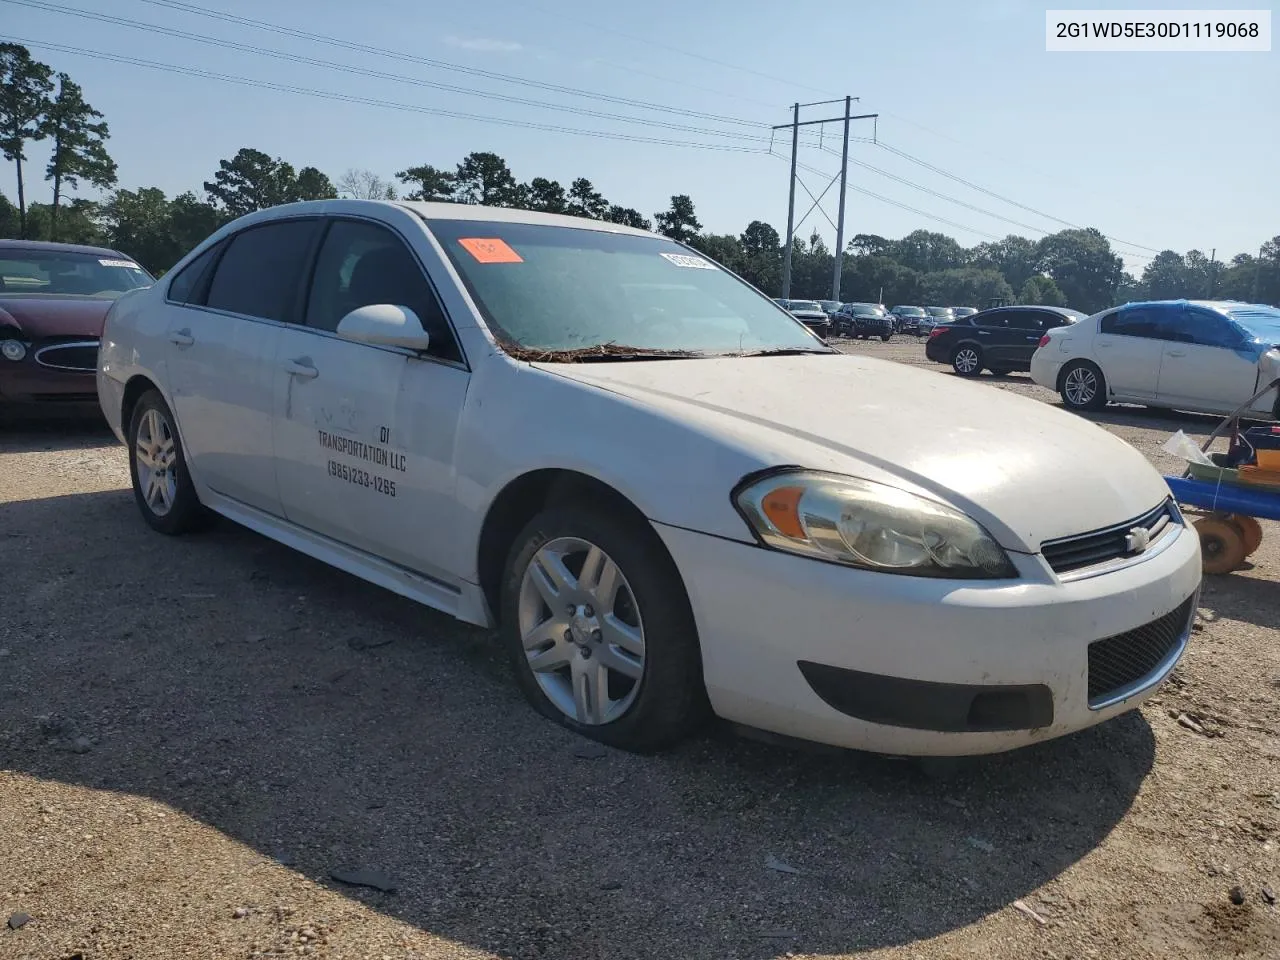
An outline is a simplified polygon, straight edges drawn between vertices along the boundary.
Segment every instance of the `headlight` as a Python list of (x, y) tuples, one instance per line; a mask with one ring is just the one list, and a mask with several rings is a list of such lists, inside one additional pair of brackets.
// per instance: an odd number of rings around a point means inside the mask
[(852, 477), (805, 471), (792, 471), (768, 475), (739, 489), (734, 498), (739, 510), (763, 543), (771, 548), (877, 571), (927, 577), (999, 579), (1018, 575), (1006, 553), (977, 522), (953, 508), (890, 486)]
[(22, 360), (26, 353), (26, 347), (21, 341), (11, 339), (0, 342), (0, 352), (6, 359), (16, 362)]

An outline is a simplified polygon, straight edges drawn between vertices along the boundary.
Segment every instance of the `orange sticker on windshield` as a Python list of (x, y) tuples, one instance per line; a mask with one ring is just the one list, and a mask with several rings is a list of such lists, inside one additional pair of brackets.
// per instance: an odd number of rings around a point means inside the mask
[(458, 242), (465, 249), (480, 263), (519, 263), (524, 262), (519, 254), (501, 238), (461, 238)]

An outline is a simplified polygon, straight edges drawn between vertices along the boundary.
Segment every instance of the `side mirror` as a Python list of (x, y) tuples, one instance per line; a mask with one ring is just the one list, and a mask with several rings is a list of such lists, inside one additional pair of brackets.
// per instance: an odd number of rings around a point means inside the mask
[(393, 346), (422, 351), (428, 348), (430, 339), (419, 318), (410, 308), (389, 304), (373, 304), (357, 308), (343, 317), (336, 328), (338, 336), (357, 342), (382, 346)]

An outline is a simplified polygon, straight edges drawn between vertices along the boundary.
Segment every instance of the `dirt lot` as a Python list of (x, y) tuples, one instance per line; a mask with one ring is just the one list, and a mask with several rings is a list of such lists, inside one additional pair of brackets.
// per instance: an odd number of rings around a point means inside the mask
[[(1071, 958), (1280, 956), (1280, 920), (1269, 899), (1280, 887), (1280, 525), (1269, 523), (1254, 568), (1206, 583), (1204, 621), (1172, 682), (1141, 710), (1090, 732), (1015, 754), (972, 762), (941, 780), (909, 764), (848, 753), (798, 752), (713, 732), (667, 756), (644, 758), (594, 748), (538, 718), (524, 706), (492, 639), (225, 523), (192, 539), (166, 539), (145, 528), (130, 498), (124, 452), (100, 426), (39, 424), (3, 427), (0, 454), (0, 959), (297, 957), (761, 958), (792, 956)], [(1110, 409), (1096, 419), (1170, 469), (1159, 444), (1177, 427), (1204, 436), (1213, 420)], [(924, 364), (920, 341), (851, 344), (846, 349)], [(357, 867), (391, 878), (395, 893), (340, 884), (330, 874)], [(1056, 399), (1016, 375), (987, 381), (994, 387)], [(3, 926), (12, 913), (31, 917), (17, 931)], [(946, 435), (946, 411), (930, 425)]]

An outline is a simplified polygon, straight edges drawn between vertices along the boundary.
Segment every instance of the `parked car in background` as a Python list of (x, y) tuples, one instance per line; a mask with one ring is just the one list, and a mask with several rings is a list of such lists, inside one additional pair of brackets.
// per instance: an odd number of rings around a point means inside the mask
[(833, 300), (820, 300), (816, 302), (825, 311), (828, 317), (832, 318), (842, 305), (839, 301)]
[(895, 330), (894, 318), (877, 304), (865, 303), (851, 303), (843, 305), (833, 319), (834, 332), (841, 335), (857, 338), (868, 338), (875, 336), (886, 342), (890, 340)]
[(918, 323), (919, 332), (927, 334), (940, 323), (947, 323), (955, 319), (951, 307), (933, 306), (929, 306), (925, 308), (927, 316), (922, 322)]
[(786, 301), (786, 309), (814, 332), (824, 337), (829, 336), (832, 330), (832, 323), (826, 312), (819, 302), (808, 300), (793, 300)]
[[(1180, 300), (1131, 303), (1101, 312), (1064, 328), (1047, 330), (1033, 356), (1030, 368), (1034, 382), (1060, 393), (1065, 405), (1076, 410), (1096, 409), (1111, 401), (1224, 415), (1232, 413), (1267, 383), (1280, 376), (1280, 308), (1242, 303)], [(1280, 419), (1280, 399), (1273, 390), (1254, 401), (1249, 409), (1256, 416)]]
[(937, 326), (931, 333), (926, 346), (926, 356), (935, 362), (949, 364), (961, 376), (977, 376), (985, 368), (998, 376), (1014, 370), (1028, 370), (1041, 338), (1046, 331), (1077, 322), (1086, 316), (1080, 312), (1059, 307), (1029, 305), (993, 308)]
[(920, 333), (920, 324), (922, 320), (927, 320), (928, 315), (922, 307), (910, 305), (895, 305), (890, 312), (898, 318), (900, 332), (916, 334)]
[[(1200, 545), (1144, 454), (1103, 429), (1038, 401), (831, 349), (746, 283), (673, 240), (618, 224), (478, 205), (329, 200), (263, 209), (225, 225), (188, 254), (159, 284), (121, 298), (109, 312), (97, 369), (101, 409), (126, 447), (136, 509), (159, 534), (194, 530), (207, 509), (324, 562), (469, 623), (495, 629), (516, 681), (536, 711), (576, 732), (622, 748), (652, 751), (688, 735), (707, 714), (781, 735), (898, 755), (956, 755), (1005, 751), (1090, 727), (1139, 706), (1175, 668), (1191, 630), (1201, 578)], [(159, 570), (154, 587), (179, 590), (173, 571)]]
[(952, 310), (955, 318), (957, 319), (974, 315), (978, 312), (977, 308), (966, 306), (960, 307), (953, 307)]
[(94, 376), (104, 317), (115, 299), (125, 292), (153, 284), (154, 278), (131, 258), (115, 250), (87, 246), (16, 240), (0, 240), (0, 408), (66, 406), (82, 405), (88, 412), (97, 408), (97, 396)]

